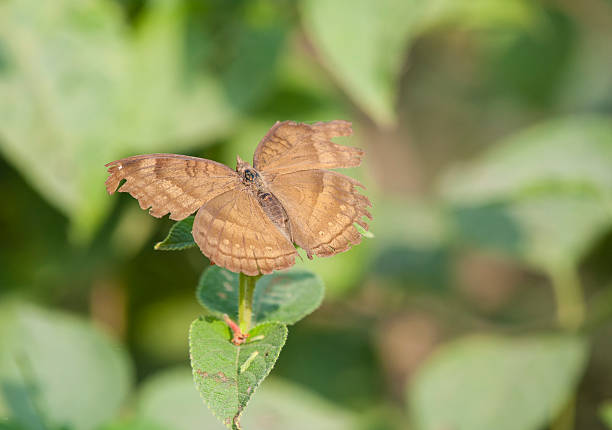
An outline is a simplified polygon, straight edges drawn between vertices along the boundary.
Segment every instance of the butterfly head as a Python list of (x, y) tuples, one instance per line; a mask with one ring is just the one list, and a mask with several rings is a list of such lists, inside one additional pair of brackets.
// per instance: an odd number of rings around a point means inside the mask
[(242, 178), (246, 183), (254, 183), (259, 178), (259, 174), (249, 163), (244, 161), (237, 155), (237, 160), (236, 171)]

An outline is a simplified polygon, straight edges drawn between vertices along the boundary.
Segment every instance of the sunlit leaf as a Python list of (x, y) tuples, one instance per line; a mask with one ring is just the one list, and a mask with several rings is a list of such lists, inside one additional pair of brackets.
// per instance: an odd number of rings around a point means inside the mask
[(554, 193), (538, 197), (521, 199), (508, 207), (508, 212), (519, 226), (523, 236), (521, 250), (522, 258), (535, 265), (550, 270), (554, 270), (559, 267), (577, 264), (601, 236), (612, 227), (612, 212), (600, 199), (589, 195)]
[(0, 71), (0, 151), (46, 199), (71, 219), (73, 238), (83, 241), (91, 237), (107, 212), (111, 201), (104, 191), (105, 170), (104, 164), (120, 157), (137, 153), (184, 148), (187, 144), (219, 136), (227, 128), (231, 115), (220, 89), (205, 75), (186, 83), (184, 76), (182, 8), (179, 2), (152, 1), (133, 31), (127, 26), (115, 3), (102, 0), (79, 2), (63, 0), (43, 4), (35, 0), (8, 0), (0, 3), (0, 38), (8, 65)]
[(558, 335), (535, 335), (524, 338), (476, 337), (459, 340), (444, 346), (421, 368), (409, 387), (409, 405), (417, 430), (433, 430), (445, 428), (460, 430), (536, 430), (544, 427), (563, 407), (575, 388), (586, 364), (587, 354), (587, 344), (580, 338)]
[[(289, 325), (295, 323), (315, 310), (320, 304), (324, 295), (324, 285), (320, 278), (313, 273), (301, 270), (279, 272), (261, 277), (257, 282), (254, 294), (253, 311), (254, 322), (258, 323), (274, 321)], [(238, 315), (238, 275), (225, 269), (213, 265), (205, 271), (200, 280), (196, 295), (201, 304), (220, 318), (224, 314), (228, 314), (231, 318), (236, 319)]]
[(321, 54), (329, 70), (338, 78), (340, 83), (358, 105), (382, 125), (390, 125), (396, 121), (394, 110), (397, 82), (412, 25), (415, 1), (387, 0), (375, 2), (360, 0), (348, 2), (340, 0), (308, 0), (301, 3), (305, 28)]
[(279, 323), (264, 323), (250, 330), (250, 339), (245, 344), (237, 346), (230, 342), (232, 336), (228, 327), (224, 322), (210, 317), (195, 320), (191, 326), (189, 338), (191, 361), (195, 383), (202, 397), (215, 416), (228, 428), (240, 429), (240, 418), (251, 397), (261, 382), (270, 372), (276, 361), (287, 336), (287, 327)]
[(460, 233), (467, 238), (510, 251), (530, 263), (550, 270), (560, 266), (577, 264), (597, 238), (612, 226), (612, 171), (608, 168), (612, 163), (612, 127), (606, 119), (594, 117), (579, 117), (554, 121), (529, 129), (503, 141), (477, 160), (448, 174), (442, 182), (441, 191), (446, 200), (455, 206), (454, 215)]
[(144, 420), (158, 424), (170, 430), (199, 430), (203, 429), (220, 430), (224, 428), (203, 404), (202, 399), (195, 388), (193, 378), (189, 369), (185, 367), (160, 372), (145, 380), (137, 394), (135, 408), (135, 415)]
[(401, 68), (412, 40), (420, 34), (436, 26), (449, 23), (468, 28), (498, 29), (505, 25), (523, 25), (531, 23), (535, 8), (522, 0), (485, 0), (465, 2), (442, 0), (423, 2), (412, 0), (383, 0), (375, 2), (364, 0), (304, 0), (302, 4), (302, 12), (305, 28), (328, 69), (357, 104), (378, 123), (384, 126), (393, 125), (397, 120), (395, 110)]
[[(346, 430), (356, 428), (354, 416), (306, 390), (290, 383), (272, 378), (266, 380), (257, 391), (257, 395), (250, 402), (243, 419), (243, 427), (248, 430), (283, 430), (289, 428), (293, 430)], [(179, 368), (157, 374), (146, 380), (138, 396), (134, 414), (147, 422), (156, 423), (170, 430), (220, 430), (225, 427), (216, 420), (209, 410), (202, 404), (202, 400), (194, 388), (192, 377), (187, 369)]]
[(130, 369), (126, 354), (113, 342), (88, 323), (78, 318), (60, 313), (48, 311), (24, 304), (4, 305), (0, 313), (0, 409), (7, 410), (14, 420), (29, 428), (39, 428), (31, 424), (41, 421), (53, 428), (67, 426), (75, 430), (93, 430), (117, 414), (130, 386)]
[(443, 178), (440, 189), (443, 196), (448, 200), (464, 204), (486, 202), (538, 193), (548, 189), (555, 191), (566, 190), (573, 191), (578, 190), (608, 196), (612, 195), (612, 171), (609, 167), (612, 162), (612, 126), (608, 118), (596, 117), (570, 117), (552, 121), (533, 127), (504, 139), (478, 158), (469, 163), (449, 171)]
[(266, 381), (244, 416), (244, 429), (279, 430), (291, 429), (296, 430), (349, 430), (358, 428), (357, 421), (354, 416), (298, 386), (276, 379)]

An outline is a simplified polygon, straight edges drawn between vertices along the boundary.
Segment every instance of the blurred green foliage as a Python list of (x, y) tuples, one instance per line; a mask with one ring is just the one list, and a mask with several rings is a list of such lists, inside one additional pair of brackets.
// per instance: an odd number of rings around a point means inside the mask
[(365, 165), (348, 173), (365, 183), (374, 206), (373, 237), (341, 256), (297, 262), (323, 279), (327, 295), (322, 307), (292, 329), (272, 377), (253, 398), (243, 420), (245, 429), (304, 428), (372, 429), (497, 428), (521, 430), (578, 428), (604, 430), (609, 423), (612, 392), (612, 118), (612, 3), (607, 0), (570, 1), (485, 0), (469, 1), (265, 0), (56, 0), (0, 0), (0, 182), (2, 186), (0, 275), (0, 429), (184, 430), (222, 427), (202, 404), (188, 371), (188, 325), (203, 312), (193, 293), (208, 262), (196, 248), (174, 253), (156, 252), (152, 246), (165, 238), (173, 222), (151, 218), (128, 196), (106, 196), (104, 164), (120, 157), (149, 152), (175, 152), (215, 159), (233, 167), (237, 154), (248, 161), (258, 141), (276, 120), (352, 120), (355, 135), (341, 142), (366, 149)]

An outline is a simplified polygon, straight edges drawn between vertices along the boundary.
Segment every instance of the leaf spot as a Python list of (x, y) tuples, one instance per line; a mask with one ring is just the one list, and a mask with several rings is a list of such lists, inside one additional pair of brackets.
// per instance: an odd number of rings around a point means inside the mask
[(225, 374), (223, 372), (219, 371), (215, 376), (216, 377), (214, 378), (223, 383), (227, 383), (229, 380)]
[(203, 371), (199, 369), (196, 369), (196, 373), (201, 377), (203, 378), (207, 378), (209, 376), (208, 372)]

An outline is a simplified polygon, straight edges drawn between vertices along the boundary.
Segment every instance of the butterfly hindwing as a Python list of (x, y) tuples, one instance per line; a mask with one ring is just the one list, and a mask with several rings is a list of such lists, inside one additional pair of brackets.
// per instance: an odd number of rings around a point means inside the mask
[(281, 270), (290, 267), (294, 264), (297, 253), (289, 238), (284, 235), (265, 214), (258, 202), (251, 193), (245, 189), (240, 191), (230, 191), (219, 195), (202, 206), (195, 218), (193, 228), (193, 237), (203, 253), (213, 262), (234, 272), (242, 272), (251, 276), (270, 273), (274, 270)]
[(361, 218), (365, 217), (372, 218), (367, 208), (371, 206), (369, 199), (358, 192), (359, 182), (337, 172), (322, 170), (305, 170), (275, 176), (270, 185), (270, 189), (282, 204), (289, 217), (292, 237), (293, 241), (307, 252), (309, 259), (312, 255), (329, 256), (344, 251), (361, 241), (361, 236), (353, 224), (357, 223), (367, 230), (368, 226)]

